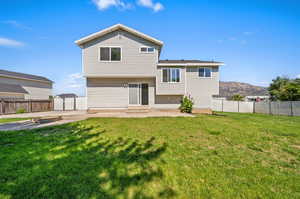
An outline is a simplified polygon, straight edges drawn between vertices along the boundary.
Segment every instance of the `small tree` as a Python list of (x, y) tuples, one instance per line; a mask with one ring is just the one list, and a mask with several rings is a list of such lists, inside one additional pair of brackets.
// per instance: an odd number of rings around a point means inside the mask
[(244, 99), (244, 97), (239, 94), (236, 94), (234, 95), (230, 98), (234, 101), (243, 101)]
[(188, 113), (192, 113), (193, 105), (194, 104), (192, 98), (189, 96), (184, 96), (182, 100), (181, 99), (181, 104), (179, 108), (181, 112)]
[(269, 87), (268, 90), (269, 91), (271, 100), (291, 101), (295, 101), (300, 100), (300, 79), (291, 79), (284, 77), (277, 77), (277, 78), (272, 80), (272, 82)]

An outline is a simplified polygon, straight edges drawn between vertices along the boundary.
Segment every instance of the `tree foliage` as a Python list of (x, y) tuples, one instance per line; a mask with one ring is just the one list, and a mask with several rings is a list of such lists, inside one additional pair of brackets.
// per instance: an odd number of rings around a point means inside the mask
[(300, 100), (300, 80), (299, 78), (295, 79), (291, 79), (284, 77), (278, 77), (275, 79), (273, 79), (268, 89), (270, 95), (270, 99), (272, 100), (289, 101), (296, 101)]
[(236, 101), (243, 101), (244, 99), (244, 97), (239, 94), (236, 94), (232, 96), (231, 99), (231, 100)]

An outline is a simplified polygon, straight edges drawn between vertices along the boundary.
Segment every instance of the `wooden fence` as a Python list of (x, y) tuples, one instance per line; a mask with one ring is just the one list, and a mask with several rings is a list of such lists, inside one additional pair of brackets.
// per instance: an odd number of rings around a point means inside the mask
[(19, 112), (37, 112), (52, 111), (53, 109), (53, 100), (28, 100), (14, 99), (12, 100), (6, 99), (0, 101), (0, 114), (13, 114)]

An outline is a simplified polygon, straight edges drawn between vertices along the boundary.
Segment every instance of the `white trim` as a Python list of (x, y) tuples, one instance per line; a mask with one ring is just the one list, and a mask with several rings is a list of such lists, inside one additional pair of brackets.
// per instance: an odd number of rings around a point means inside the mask
[[(203, 79), (209, 79), (213, 78), (212, 75), (213, 74), (212, 67), (198, 67), (197, 70), (198, 76), (197, 74), (198, 78)], [(209, 68), (210, 70), (210, 77), (207, 77), (203, 76), (205, 77), (200, 77), (199, 74), (199, 69), (201, 68)], [(205, 74), (204, 73), (204, 75), (205, 75)]]
[[(154, 48), (156, 47), (142, 46), (141, 45), (139, 52), (143, 54), (154, 54), (156, 49)], [(146, 48), (147, 50), (146, 52), (142, 52), (141, 50), (142, 48)], [(152, 48), (155, 49), (151, 52), (148, 51), (150, 49), (148, 48)]]
[[(164, 67), (165, 68), (161, 68), (161, 79), (160, 83), (166, 84), (165, 83), (169, 84), (173, 84), (182, 83), (181, 78), (182, 80), (181, 75), (181, 68), (177, 67), (176, 68)], [(163, 70), (166, 69), (171, 69), (169, 70), (174, 69), (179, 69), (179, 82), (171, 82), (173, 81), (167, 82), (163, 82)]]
[[(104, 62), (109, 63), (122, 62), (122, 46), (99, 46), (98, 49), (98, 61), (101, 62), (106, 63)], [(120, 48), (120, 60), (111, 60), (111, 48)], [(108, 62), (107, 60), (101, 60), (101, 48), (109, 48), (109, 58)]]
[(157, 66), (222, 66), (225, 64), (223, 63), (158, 63)]
[(100, 37), (104, 35), (120, 29), (135, 35), (144, 39), (152, 42), (160, 46), (164, 45), (163, 44), (163, 42), (147, 35), (138, 31), (121, 24), (117, 24), (112, 26), (95, 33), (91, 34), (76, 41), (75, 42), (76, 44), (80, 46), (87, 42)]

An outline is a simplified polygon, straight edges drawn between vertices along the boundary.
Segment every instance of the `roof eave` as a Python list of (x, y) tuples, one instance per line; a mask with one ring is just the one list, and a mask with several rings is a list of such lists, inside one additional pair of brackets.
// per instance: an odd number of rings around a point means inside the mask
[(226, 64), (222, 63), (158, 63), (157, 66), (223, 66)]
[(117, 24), (117, 25), (112, 26), (100, 31), (89, 35), (80, 39), (75, 41), (75, 45), (76, 44), (81, 47), (83, 44), (92, 40), (100, 37), (107, 34), (117, 30), (120, 29), (121, 29), (128, 32), (133, 34), (158, 45), (161, 46), (163, 46), (163, 42), (147, 35), (138, 31), (128, 27), (121, 24)]

